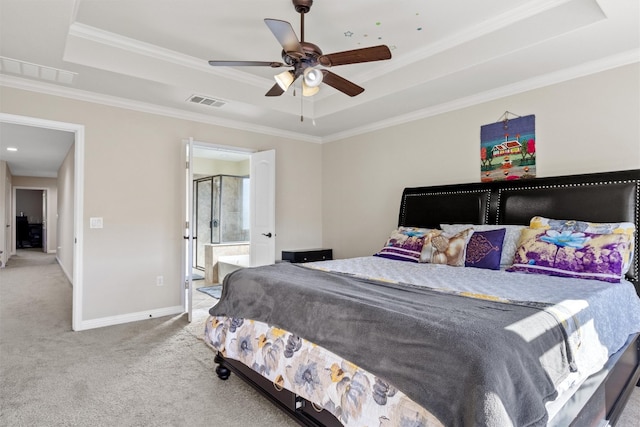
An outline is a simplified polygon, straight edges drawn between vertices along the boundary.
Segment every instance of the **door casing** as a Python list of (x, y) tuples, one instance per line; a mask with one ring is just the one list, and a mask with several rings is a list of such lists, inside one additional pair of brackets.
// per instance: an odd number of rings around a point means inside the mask
[[(183, 220), (184, 245), (182, 251), (182, 276), (183, 280), (181, 284), (184, 308), (187, 313), (188, 321), (192, 321), (193, 311), (193, 282), (191, 272), (193, 264), (194, 231), (195, 227), (193, 220), (194, 193), (193, 178), (193, 156), (194, 148), (251, 155), (251, 171), (250, 175), (251, 183), (251, 228), (250, 253), (251, 265), (257, 265), (255, 260), (259, 259), (261, 264), (275, 263), (275, 150), (269, 150), (265, 152), (258, 152), (248, 149), (202, 142), (190, 138), (183, 141), (184, 148), (183, 153), (183, 160), (185, 164), (185, 212)], [(253, 210), (257, 204), (255, 200), (258, 190), (266, 192), (264, 195), (268, 201), (264, 203), (269, 211), (269, 217), (262, 221), (258, 221), (258, 225), (268, 223), (271, 235), (268, 239), (266, 246), (264, 241), (267, 237), (262, 237), (262, 233), (267, 234), (267, 232), (261, 231), (259, 244), (263, 254), (256, 256), (253, 248), (257, 238), (254, 233), (255, 214)], [(263, 172), (257, 173), (269, 179), (268, 187), (263, 186), (254, 187), (254, 169), (256, 165), (262, 165)], [(264, 170), (266, 166), (265, 159), (271, 159), (269, 166), (274, 169), (270, 171)]]

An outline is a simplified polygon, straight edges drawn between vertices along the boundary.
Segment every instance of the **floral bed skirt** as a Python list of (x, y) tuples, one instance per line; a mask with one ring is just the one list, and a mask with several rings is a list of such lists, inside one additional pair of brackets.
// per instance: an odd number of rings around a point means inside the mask
[(278, 388), (285, 388), (331, 413), (346, 426), (381, 426), (388, 427), (410, 425), (416, 427), (443, 426), (434, 416), (384, 380), (375, 376), (331, 352), (289, 332), (257, 321), (210, 315), (205, 328), (205, 342), (225, 358), (238, 360), (272, 382)]

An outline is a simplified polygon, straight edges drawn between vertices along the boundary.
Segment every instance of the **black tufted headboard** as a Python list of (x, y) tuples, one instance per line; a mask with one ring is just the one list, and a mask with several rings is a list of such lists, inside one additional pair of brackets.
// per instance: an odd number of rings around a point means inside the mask
[(425, 227), (434, 228), (443, 223), (488, 224), (515, 224), (528, 225), (531, 218), (536, 215), (557, 219), (573, 219), (594, 222), (632, 222), (636, 224), (635, 253), (631, 269), (627, 274), (627, 279), (633, 282), (640, 296), (640, 280), (639, 265), (640, 239), (638, 233), (640, 222), (640, 169), (624, 171), (543, 178), (526, 180), (446, 185), (441, 186), (406, 188), (403, 193), (399, 217), (399, 226)]

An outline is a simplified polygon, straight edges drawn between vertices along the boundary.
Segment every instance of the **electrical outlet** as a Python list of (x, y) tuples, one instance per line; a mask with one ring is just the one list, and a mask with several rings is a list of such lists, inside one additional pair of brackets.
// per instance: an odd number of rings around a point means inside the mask
[(157, 276), (156, 281), (156, 285), (159, 286), (163, 286), (164, 284), (163, 276)]

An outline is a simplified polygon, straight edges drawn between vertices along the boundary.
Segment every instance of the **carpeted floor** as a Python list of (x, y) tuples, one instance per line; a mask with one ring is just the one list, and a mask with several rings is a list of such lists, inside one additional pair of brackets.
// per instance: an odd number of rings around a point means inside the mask
[(200, 299), (194, 302), (194, 323), (188, 324), (184, 316), (160, 318), (80, 332), (71, 332), (71, 287), (52, 255), (20, 250), (0, 272), (0, 426), (85, 426), (89, 427), (114, 426), (293, 426), (298, 425), (235, 376), (226, 381), (219, 380), (214, 372), (214, 353), (201, 339), (208, 308), (216, 301), (202, 293)]
[[(242, 427), (247, 426), (276, 427), (298, 425), (234, 375), (227, 381), (220, 381), (214, 373), (213, 352), (202, 342), (202, 331), (208, 308), (216, 301), (202, 292), (194, 292), (194, 322), (189, 325), (184, 316), (160, 318), (80, 332), (71, 331), (71, 287), (55, 260), (54, 256), (35, 251), (24, 250), (12, 257), (6, 268), (0, 270), (0, 426), (20, 427), (25, 426), (191, 426)], [(618, 426), (623, 427), (636, 427), (640, 418), (640, 389), (636, 388)]]

